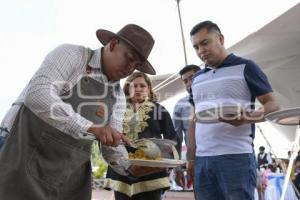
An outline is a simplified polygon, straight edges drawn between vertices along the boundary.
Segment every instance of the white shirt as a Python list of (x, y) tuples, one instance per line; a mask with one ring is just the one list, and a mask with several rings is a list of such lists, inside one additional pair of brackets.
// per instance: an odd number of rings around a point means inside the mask
[[(266, 158), (268, 162), (268, 164), (272, 164), (272, 159), (269, 153), (264, 153), (266, 152), (262, 153), (263, 154), (259, 153), (258, 155), (260, 159), (263, 159), (266, 154)], [(256, 159), (258, 163), (258, 158), (256, 158)]]

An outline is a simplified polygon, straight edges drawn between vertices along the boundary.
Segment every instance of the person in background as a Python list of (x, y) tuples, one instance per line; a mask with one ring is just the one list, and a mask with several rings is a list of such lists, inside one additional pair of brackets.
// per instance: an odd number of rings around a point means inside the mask
[[(236, 106), (243, 111), (235, 117), (230, 115), (228, 117), (221, 112), (218, 119), (213, 123), (208, 123), (196, 122), (197, 118), (190, 122), (189, 131), (189, 139), (188, 168), (194, 171), (194, 188), (196, 199), (214, 200), (219, 199), (234, 199), (253, 200), (256, 183), (256, 164), (253, 146), (255, 123), (264, 121), (265, 114), (278, 110), (279, 107), (267, 78), (258, 65), (251, 60), (239, 57), (226, 51), (224, 44), (224, 37), (216, 23), (209, 21), (203, 21), (194, 26), (190, 33), (191, 41), (197, 55), (205, 63), (205, 68), (195, 74), (193, 79), (191, 100), (194, 104), (195, 114), (210, 108), (218, 108), (228, 104)], [(262, 104), (258, 110), (254, 108), (254, 103), (256, 99)]]
[[(299, 150), (297, 156), (295, 160), (294, 175), (294, 181), (293, 181), (295, 186), (297, 190), (297, 193), (296, 193), (299, 199), (300, 197), (299, 193), (300, 191), (300, 152)], [(291, 175), (291, 179), (293, 178), (292, 176), (292, 172)]]
[(297, 155), (295, 159), (295, 162), (300, 162), (300, 151), (299, 152), (298, 150)]
[(0, 151), (1, 149), (4, 144), (5, 140), (8, 135), (9, 132), (8, 132), (7, 128), (4, 128), (0, 127)]
[[(144, 138), (162, 138), (177, 141), (177, 135), (174, 129), (171, 117), (167, 110), (163, 106), (156, 102), (156, 95), (153, 93), (151, 81), (146, 74), (139, 72), (135, 72), (130, 76), (128, 77), (123, 88), (124, 92), (127, 97), (127, 106), (123, 123), (123, 133), (132, 141)], [(170, 184), (166, 170), (160, 171), (156, 173), (138, 178), (130, 176), (126, 176), (116, 173), (112, 168), (108, 168), (107, 177), (104, 184), (104, 188), (110, 189), (114, 190), (115, 200), (160, 200), (164, 191), (169, 189)], [(135, 170), (134, 168), (129, 170)]]
[[(187, 146), (189, 142), (188, 141), (188, 127), (190, 119), (193, 117), (192, 112), (192, 106), (189, 101), (189, 94), (179, 100), (175, 105), (173, 115), (173, 123), (180, 140), (178, 141), (177, 148), (179, 151), (179, 155), (182, 156), (182, 144), (183, 140), (185, 141), (185, 145)], [(191, 87), (193, 75), (199, 70), (200, 70), (200, 67), (192, 64), (193, 65), (188, 65), (182, 68), (179, 73), (181, 79), (185, 87), (186, 90), (190, 95), (191, 91)], [(181, 167), (176, 167), (175, 170), (176, 178), (175, 178), (177, 185), (181, 186), (183, 189), (185, 185), (184, 173), (184, 169)], [(192, 184), (192, 179), (188, 177), (188, 181), (187, 185), (188, 189)]]
[(272, 159), (270, 155), (270, 154), (265, 152), (265, 148), (264, 146), (260, 146), (259, 149), (259, 153), (257, 155), (257, 165), (258, 169), (263, 168), (264, 168), (267, 169), (265, 168), (269, 167), (267, 166), (272, 164)]
[[(175, 105), (173, 115), (173, 121), (175, 129), (178, 135), (180, 140), (179, 147), (179, 153), (181, 153), (181, 148), (183, 140), (184, 140), (186, 145), (188, 145), (188, 127), (189, 121), (192, 117), (192, 107), (189, 101), (189, 94), (179, 100)], [(200, 67), (196, 65), (188, 65), (186, 66), (180, 70), (179, 74), (187, 92), (190, 94), (191, 92), (191, 87), (193, 75), (199, 70), (200, 70)]]
[(53, 199), (58, 200), (91, 200), (91, 167), (90, 162), (92, 138), (98, 139), (101, 143), (103, 155), (110, 166), (123, 175), (129, 175), (128, 170), (133, 175), (143, 174), (142, 171), (133, 171), (127, 160), (128, 155), (124, 145), (119, 145), (120, 141), (129, 143), (129, 139), (122, 135), (122, 124), (125, 108), (125, 97), (120, 85), (119, 80), (128, 76), (136, 69), (151, 74), (155, 74), (155, 70), (147, 60), (154, 44), (154, 40), (149, 32), (136, 24), (128, 24), (117, 33), (102, 29), (97, 30), (96, 34), (98, 39), (104, 46), (95, 50), (80, 46), (68, 44), (64, 44), (56, 48), (47, 55), (42, 64), (6, 115), (1, 124), (1, 129), (9, 133), (0, 152), (0, 200), (18, 200), (22, 199), (39, 200)]
[(295, 159), (295, 175), (298, 175), (300, 172), (300, 152), (299, 150)]
[(288, 158), (289, 160), (292, 154), (292, 152), (290, 151), (287, 152), (288, 156)]

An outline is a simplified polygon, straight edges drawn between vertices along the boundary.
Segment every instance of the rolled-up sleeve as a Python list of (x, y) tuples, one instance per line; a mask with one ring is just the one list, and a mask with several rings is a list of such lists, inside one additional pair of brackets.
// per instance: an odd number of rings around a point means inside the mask
[(116, 172), (121, 175), (128, 175), (127, 169), (128, 169), (130, 165), (128, 159), (128, 153), (124, 145), (120, 145), (116, 147), (112, 147), (104, 145), (101, 145), (102, 156), (104, 159), (112, 169)]
[[(123, 145), (120, 145), (116, 147), (112, 147), (104, 145), (101, 146), (102, 155), (104, 159), (113, 170), (119, 174), (124, 175), (128, 175), (127, 169), (128, 169), (130, 165), (128, 161), (128, 153), (126, 149)], [(110, 125), (121, 133), (123, 132), (122, 124), (123, 124), (124, 115), (126, 107), (126, 103), (125, 96), (122, 90), (117, 91), (118, 96), (116, 98), (116, 102), (114, 106), (113, 107), (113, 111), (110, 122)]]

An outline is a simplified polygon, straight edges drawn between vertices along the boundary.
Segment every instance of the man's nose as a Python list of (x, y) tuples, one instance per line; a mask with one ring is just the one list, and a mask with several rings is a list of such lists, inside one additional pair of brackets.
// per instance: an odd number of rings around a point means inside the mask
[(204, 53), (205, 55), (206, 52), (206, 48), (199, 48), (198, 51), (198, 55), (202, 57)]

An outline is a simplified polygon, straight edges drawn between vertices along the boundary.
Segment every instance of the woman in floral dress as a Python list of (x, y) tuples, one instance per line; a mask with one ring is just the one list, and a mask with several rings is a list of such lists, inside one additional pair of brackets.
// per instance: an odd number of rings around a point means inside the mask
[[(127, 79), (123, 89), (127, 99), (127, 106), (123, 122), (123, 133), (133, 141), (134, 140), (144, 138), (162, 138), (177, 141), (177, 133), (175, 132), (171, 117), (167, 110), (163, 106), (156, 102), (156, 97), (152, 90), (152, 85), (150, 79), (146, 74), (139, 72), (135, 72)], [(165, 190), (169, 189), (170, 184), (166, 170), (137, 178), (135, 177), (121, 176), (109, 168), (107, 172), (107, 177), (105, 181), (104, 187), (114, 190), (115, 200), (160, 200), (162, 195)]]

